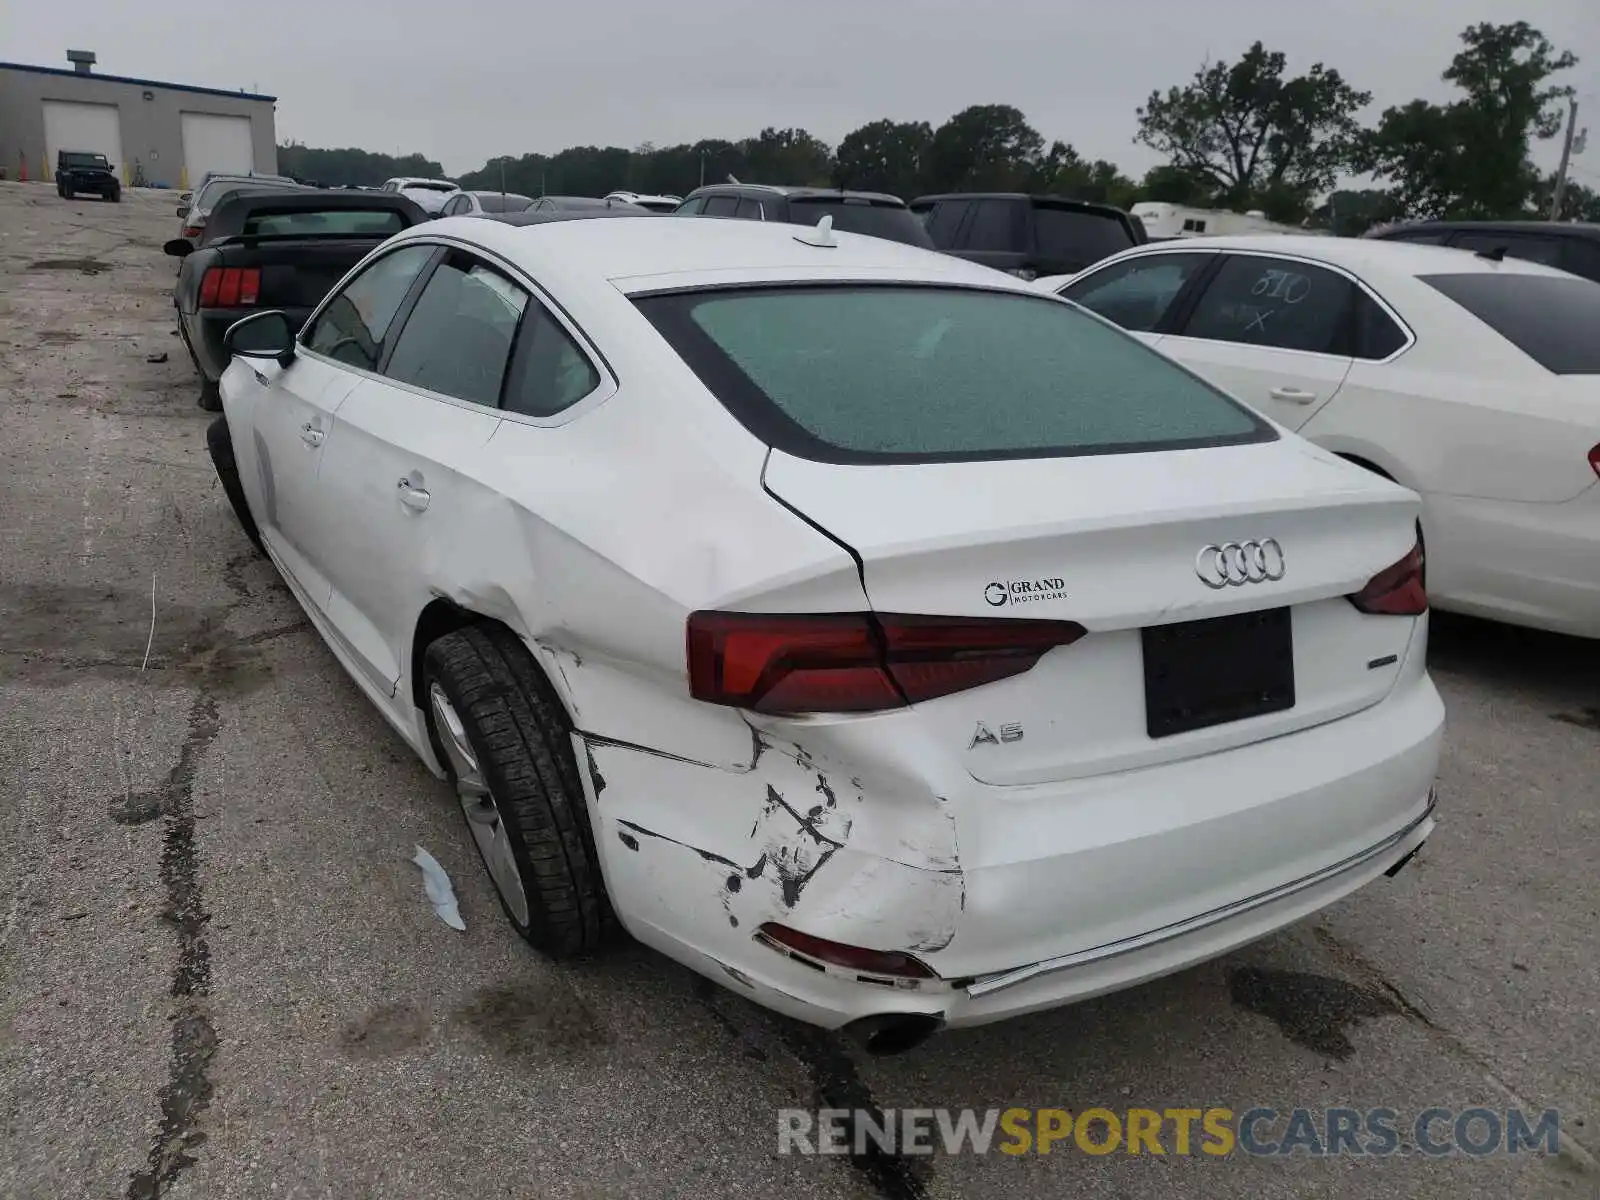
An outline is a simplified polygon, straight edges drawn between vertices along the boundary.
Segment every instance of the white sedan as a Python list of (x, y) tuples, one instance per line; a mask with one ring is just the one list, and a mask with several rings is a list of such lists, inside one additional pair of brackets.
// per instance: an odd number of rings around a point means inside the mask
[(1443, 710), (1424, 664), (1428, 624), (1413, 493), (1299, 440), (1106, 323), (985, 268), (888, 241), (783, 225), (653, 217), (529, 224), (445, 218), (392, 238), (335, 287), (298, 336), (272, 312), (236, 324), (211, 448), (229, 496), (343, 666), (425, 763), (451, 782), (510, 922), (552, 956), (591, 951), (610, 922), (754, 1001), (825, 1027), (846, 1027), (877, 1053), (907, 1049), (939, 1027), (980, 1023), (1113, 990), (1208, 959), (1300, 919), (1403, 864), (1431, 833)]
[(1111, 320), (1314, 443), (1399, 481), (1422, 495), (1429, 596), (1436, 607), (1584, 637), (1600, 637), (1600, 284), (1536, 264), (1427, 245), (1295, 236), (1256, 236), (1153, 245), (1129, 251), (1047, 288)]

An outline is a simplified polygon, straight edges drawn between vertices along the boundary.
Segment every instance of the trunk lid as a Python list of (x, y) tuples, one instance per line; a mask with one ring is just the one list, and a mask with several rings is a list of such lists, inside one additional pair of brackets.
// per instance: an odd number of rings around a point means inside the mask
[[(1413, 549), (1417, 511), (1415, 495), (1293, 438), (1251, 445), (1146, 453), (888, 466), (829, 466), (773, 450), (763, 478), (770, 492), (853, 550), (861, 561), (865, 592), (877, 612), (949, 616), (1042, 618), (1077, 622), (1089, 632), (1075, 643), (1050, 651), (1027, 673), (913, 706), (943, 742), (958, 751), (974, 778), (993, 784), (1027, 784), (1082, 777), (1205, 754), (1333, 720), (1379, 702), (1394, 683), (1416, 622), (1411, 618), (1362, 615), (1344, 598)], [(1196, 573), (1202, 547), (1270, 539), (1281, 548), (1282, 578), (1211, 588)], [(1234, 719), (1214, 721), (1227, 684), (1262, 689), (1261, 658), (1271, 654), (1292, 659), (1292, 692)], [(1182, 689), (1209, 674), (1223, 677), (1203, 699)], [(1177, 726), (1151, 715), (1161, 707)]]
[(314, 308), (350, 270), (390, 235), (378, 236), (298, 238), (227, 238), (212, 244), (218, 252), (217, 267), (258, 267), (261, 272), (258, 308)]

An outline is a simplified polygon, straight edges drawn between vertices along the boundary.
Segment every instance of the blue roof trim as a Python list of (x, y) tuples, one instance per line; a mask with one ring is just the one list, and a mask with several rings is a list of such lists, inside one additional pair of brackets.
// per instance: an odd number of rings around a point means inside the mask
[(112, 83), (129, 84), (194, 94), (208, 95), (253, 101), (276, 102), (277, 97), (273, 96), (152, 80), (95, 73), (83, 74), (73, 69), (53, 68), (27, 64), (0, 62), (0, 70), (10, 70), (80, 79), (98, 80)]

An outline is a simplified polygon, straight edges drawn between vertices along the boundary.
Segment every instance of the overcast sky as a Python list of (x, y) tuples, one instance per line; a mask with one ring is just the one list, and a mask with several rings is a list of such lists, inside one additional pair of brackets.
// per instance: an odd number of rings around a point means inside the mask
[[(95, 50), (100, 72), (275, 94), (278, 139), (391, 152), (421, 151), (457, 174), (498, 153), (553, 152), (572, 144), (662, 145), (708, 137), (735, 139), (769, 126), (802, 126), (831, 144), (853, 128), (880, 117), (937, 123), (971, 103), (1010, 103), (1020, 108), (1045, 138), (1069, 141), (1085, 156), (1110, 158), (1135, 175), (1158, 160), (1133, 142), (1136, 108), (1152, 90), (1185, 81), (1207, 54), (1232, 60), (1256, 38), (1288, 54), (1292, 70), (1323, 61), (1375, 95), (1374, 110), (1421, 95), (1442, 100), (1450, 91), (1438, 78), (1470, 22), (1527, 20), (1584, 60), (1568, 76), (1600, 132), (1600, 0), (1144, 0), (1086, 3), (1061, 0), (921, 0), (890, 5), (863, 0), (764, 3), (759, 0), (608, 0), (544, 4), (531, 0), (212, 0), (198, 5), (117, 0), (0, 0), (0, 59), (64, 67), (67, 48)], [(1575, 166), (1578, 178), (1600, 185), (1599, 135)], [(1557, 151), (1546, 144), (1538, 158), (1551, 163)]]

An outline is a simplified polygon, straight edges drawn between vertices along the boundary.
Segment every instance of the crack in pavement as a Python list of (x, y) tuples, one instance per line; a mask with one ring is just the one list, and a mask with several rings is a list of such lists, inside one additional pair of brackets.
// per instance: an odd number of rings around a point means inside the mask
[(161, 1125), (151, 1147), (145, 1169), (132, 1175), (126, 1191), (127, 1200), (157, 1200), (178, 1175), (197, 1160), (190, 1152), (205, 1142), (205, 1134), (194, 1127), (214, 1095), (208, 1072), (219, 1041), (209, 1012), (212, 961), (204, 930), (210, 918), (204, 906), (195, 842), (194, 785), (199, 763), (220, 732), (221, 720), (217, 699), (202, 688), (189, 709), (188, 732), (177, 759), (160, 789), (166, 820), (159, 871), (167, 899), (162, 915), (178, 932), (179, 953), (168, 993), (178, 1002), (172, 1018), (171, 1055), (167, 1080), (160, 1091)]

